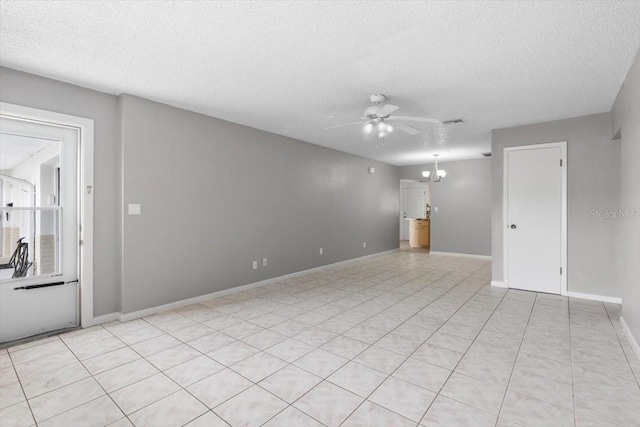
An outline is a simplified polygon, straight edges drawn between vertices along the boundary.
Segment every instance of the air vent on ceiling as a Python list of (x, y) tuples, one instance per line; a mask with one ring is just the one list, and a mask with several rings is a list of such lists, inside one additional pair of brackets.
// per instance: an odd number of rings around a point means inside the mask
[(467, 122), (462, 118), (457, 118), (459, 119), (455, 119), (443, 121), (443, 124), (464, 124)]
[(482, 156), (487, 157), (491, 157), (491, 152), (484, 152), (486, 153), (482, 153), (481, 152)]

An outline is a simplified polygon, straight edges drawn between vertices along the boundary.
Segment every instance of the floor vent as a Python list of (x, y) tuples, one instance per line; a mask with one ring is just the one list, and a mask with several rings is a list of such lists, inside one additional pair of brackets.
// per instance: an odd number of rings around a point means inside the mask
[(486, 153), (482, 153), (481, 152), (482, 156), (487, 157), (491, 157), (491, 152), (484, 152)]
[(462, 118), (457, 118), (459, 119), (455, 119), (443, 121), (443, 124), (464, 124), (467, 122)]

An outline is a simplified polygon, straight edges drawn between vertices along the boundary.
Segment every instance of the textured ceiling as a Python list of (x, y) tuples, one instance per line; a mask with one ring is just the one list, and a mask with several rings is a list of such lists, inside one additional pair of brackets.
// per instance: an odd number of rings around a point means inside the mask
[[(370, 2), (138, 2), (134, 1), (36, 2), (4, 0), (0, 2), (0, 64), (10, 67), (116, 94), (129, 93), (209, 115), (397, 165), (422, 163), (440, 152), (442, 161), (478, 157), (482, 151), (490, 151), (490, 129), (609, 111), (640, 44), (640, 2)], [(322, 131), (325, 127), (353, 120), (327, 116), (359, 116), (369, 104), (368, 97), (374, 93), (385, 93), (390, 103), (400, 106), (399, 115), (420, 115), (444, 120), (464, 117), (469, 124), (426, 129), (422, 135), (410, 136), (394, 132), (379, 149), (373, 141), (364, 142), (359, 127)]]

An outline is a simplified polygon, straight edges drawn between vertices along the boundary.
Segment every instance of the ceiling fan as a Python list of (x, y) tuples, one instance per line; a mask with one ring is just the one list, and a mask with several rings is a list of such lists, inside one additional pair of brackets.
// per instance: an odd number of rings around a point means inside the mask
[(328, 127), (323, 129), (326, 130), (355, 125), (362, 125), (364, 133), (364, 140), (369, 140), (377, 133), (378, 138), (383, 138), (396, 129), (411, 135), (416, 135), (422, 132), (420, 129), (401, 123), (406, 121), (411, 122), (419, 122), (433, 124), (442, 124), (442, 121), (432, 118), (426, 118), (407, 116), (392, 116), (391, 114), (401, 107), (389, 104), (383, 104), (387, 97), (382, 94), (375, 94), (370, 97), (370, 101), (374, 104), (366, 109), (363, 116), (357, 121)]

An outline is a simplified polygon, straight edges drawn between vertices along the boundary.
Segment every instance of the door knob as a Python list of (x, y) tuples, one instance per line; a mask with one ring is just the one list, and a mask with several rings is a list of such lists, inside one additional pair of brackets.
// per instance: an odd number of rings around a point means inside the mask
[(510, 228), (512, 229), (516, 229), (518, 227), (514, 224), (511, 224)]

